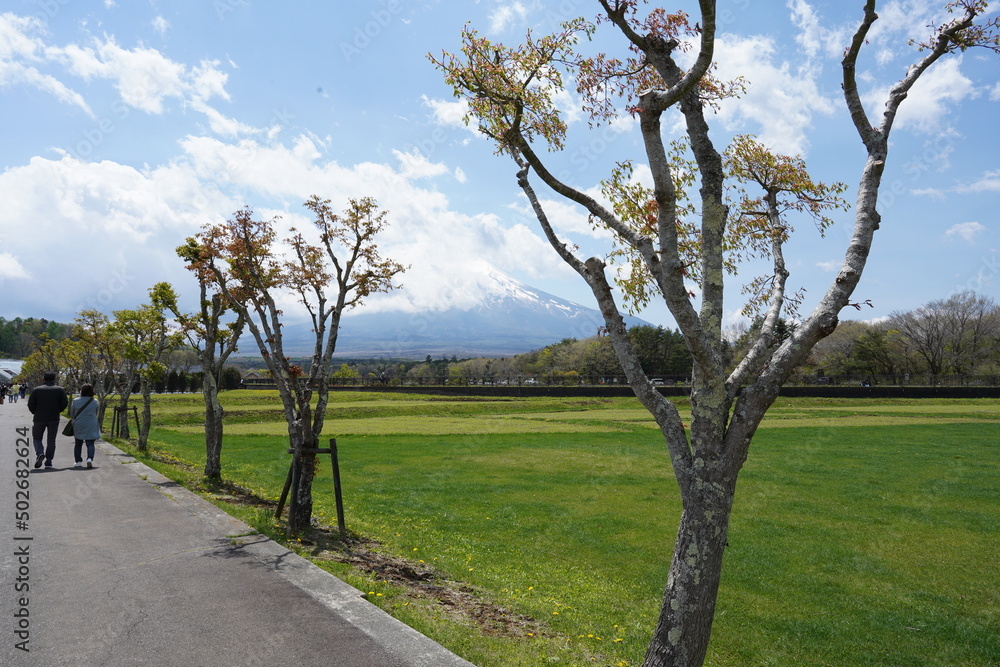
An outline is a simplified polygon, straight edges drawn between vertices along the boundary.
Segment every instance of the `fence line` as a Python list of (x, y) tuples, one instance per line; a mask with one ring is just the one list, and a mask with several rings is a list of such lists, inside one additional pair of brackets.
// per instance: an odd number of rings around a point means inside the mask
[[(470, 386), (511, 387), (629, 387), (624, 376), (588, 376), (553, 374), (549, 375), (522, 375), (499, 378), (490, 378), (455, 376), (411, 376), (387, 378), (367, 377), (341, 378), (329, 378), (328, 385), (332, 388), (352, 387), (367, 388), (390, 387), (396, 388), (411, 387), (466, 387)], [(794, 378), (784, 386), (789, 387), (830, 386), (838, 387), (1000, 387), (1000, 375), (909, 375), (877, 376), (856, 374), (852, 375), (838, 375), (804, 378)], [(653, 379), (654, 384), (669, 387), (690, 387), (690, 378), (685, 376), (661, 376)], [(244, 379), (243, 388), (254, 389), (272, 389), (276, 386), (271, 379), (265, 378)]]

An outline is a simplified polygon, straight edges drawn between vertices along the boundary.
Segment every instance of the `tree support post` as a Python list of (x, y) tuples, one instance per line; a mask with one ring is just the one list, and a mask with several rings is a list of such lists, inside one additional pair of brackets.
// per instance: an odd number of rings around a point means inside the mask
[(338, 452), (335, 438), (330, 438), (330, 448), (335, 499), (338, 526), (338, 530), (341, 538), (346, 537), (346, 528), (343, 504)]
[(289, 449), (287, 452), (294, 455), (275, 513), (275, 518), (280, 518), (290, 491), (292, 492), (292, 500), (289, 506), (289, 523), (291, 524), (297, 508), (296, 496), (297, 490), (298, 460), (301, 454), (331, 454), (331, 461), (339, 537), (344, 538), (347, 533), (344, 512), (339, 464), (339, 457), (335, 438), (330, 438), (330, 448), (309, 448)]
[[(131, 410), (134, 418), (137, 434), (140, 430), (138, 414), (136, 406), (128, 406), (123, 408), (122, 406), (113, 406), (111, 433), (115, 436), (127, 440), (131, 438), (128, 429), (127, 411)], [(121, 427), (121, 433), (118, 432)]]

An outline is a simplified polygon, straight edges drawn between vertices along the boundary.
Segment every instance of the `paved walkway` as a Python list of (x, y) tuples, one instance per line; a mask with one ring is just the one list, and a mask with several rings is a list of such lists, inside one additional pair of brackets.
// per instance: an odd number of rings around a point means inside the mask
[(72, 439), (60, 435), (53, 470), (35, 469), (26, 401), (0, 406), (0, 569), (3, 583), (0, 610), (4, 619), (0, 666), (33, 665), (128, 666), (339, 665), (347, 667), (441, 667), (471, 665), (364, 600), (359, 592), (108, 444), (99, 441), (94, 470), (73, 468)]

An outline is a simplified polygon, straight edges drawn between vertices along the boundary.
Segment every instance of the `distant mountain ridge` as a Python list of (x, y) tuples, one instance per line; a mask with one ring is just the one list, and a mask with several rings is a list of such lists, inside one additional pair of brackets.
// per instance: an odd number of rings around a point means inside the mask
[[(567, 338), (582, 339), (596, 335), (604, 323), (599, 311), (560, 298), (529, 286), (498, 271), (492, 271), (477, 279), (481, 295), (475, 305), (469, 308), (452, 308), (414, 312), (390, 311), (349, 315), (343, 318), (335, 356), (407, 358), (442, 357), (509, 356), (539, 349)], [(286, 353), (295, 356), (311, 354), (312, 334), (308, 326), (289, 323), (284, 331)], [(650, 324), (638, 318), (625, 317), (629, 326)]]

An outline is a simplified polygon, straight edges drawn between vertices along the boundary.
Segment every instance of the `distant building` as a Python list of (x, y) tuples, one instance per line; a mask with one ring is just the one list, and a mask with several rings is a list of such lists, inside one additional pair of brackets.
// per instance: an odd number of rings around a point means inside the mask
[(0, 382), (10, 382), (12, 379), (20, 374), (23, 365), (23, 361), (19, 360), (0, 359)]

